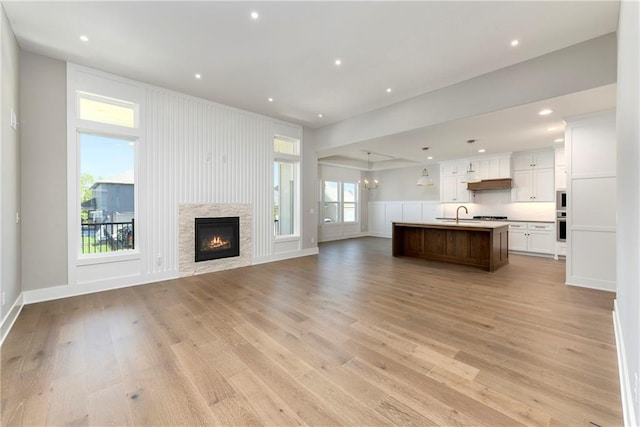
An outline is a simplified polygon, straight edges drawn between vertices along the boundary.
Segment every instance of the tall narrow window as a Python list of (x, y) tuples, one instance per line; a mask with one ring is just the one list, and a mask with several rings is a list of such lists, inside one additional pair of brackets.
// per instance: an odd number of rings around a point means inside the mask
[(273, 204), (274, 226), (274, 232), (275, 236), (289, 236), (299, 234), (299, 169), (300, 165), (299, 146), (299, 140), (277, 136), (274, 139), (274, 200)]
[(340, 212), (339, 208), (340, 206), (339, 183), (334, 181), (325, 181), (324, 184), (323, 197), (324, 203), (322, 207), (323, 219), (323, 223), (336, 223), (340, 221)]
[(343, 182), (343, 222), (357, 222), (357, 187), (356, 183)]
[(135, 140), (88, 133), (78, 133), (80, 159), (80, 177), (79, 175), (81, 232), (81, 254), (89, 254), (120, 251), (135, 248)]

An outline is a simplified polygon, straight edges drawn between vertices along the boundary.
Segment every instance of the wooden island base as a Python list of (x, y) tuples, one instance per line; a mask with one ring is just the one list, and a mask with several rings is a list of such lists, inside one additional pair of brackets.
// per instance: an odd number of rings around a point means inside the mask
[(468, 265), (482, 267), (489, 271), (493, 271), (503, 265), (508, 264), (508, 224), (500, 223), (481, 222), (472, 224), (466, 224), (462, 222), (449, 224), (443, 223), (407, 223), (393, 222), (392, 249), (393, 256), (403, 256), (428, 259)]

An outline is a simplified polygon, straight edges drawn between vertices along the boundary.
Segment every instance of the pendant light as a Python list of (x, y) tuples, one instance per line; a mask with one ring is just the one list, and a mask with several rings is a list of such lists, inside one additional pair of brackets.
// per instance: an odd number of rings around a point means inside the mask
[[(429, 175), (427, 168), (423, 168), (422, 174), (418, 179), (416, 183), (417, 186), (433, 186), (433, 180)], [(430, 147), (423, 147), (422, 150), (426, 152), (429, 148)]]
[[(465, 182), (470, 183), (476, 183), (481, 181), (481, 178), (480, 178), (478, 173), (474, 170), (472, 163), (470, 159), (469, 164), (465, 176)], [(475, 139), (466, 140), (470, 147), (470, 155), (474, 154), (473, 153), (473, 149), (471, 148), (471, 144), (475, 143)]]
[[(367, 175), (363, 180), (359, 182), (364, 189), (369, 190), (374, 190), (378, 188), (379, 183), (377, 179), (375, 179), (371, 180), (369, 176)], [(371, 171), (371, 165), (370, 158), (371, 152), (367, 152), (367, 171)]]

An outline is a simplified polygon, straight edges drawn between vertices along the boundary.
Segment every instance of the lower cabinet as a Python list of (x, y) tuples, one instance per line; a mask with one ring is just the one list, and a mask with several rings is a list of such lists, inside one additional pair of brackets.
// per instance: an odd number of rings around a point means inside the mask
[(509, 232), (509, 250), (514, 251), (527, 252), (554, 255), (556, 251), (555, 246), (556, 241), (553, 223), (528, 223), (521, 222), (517, 223), (510, 223)]

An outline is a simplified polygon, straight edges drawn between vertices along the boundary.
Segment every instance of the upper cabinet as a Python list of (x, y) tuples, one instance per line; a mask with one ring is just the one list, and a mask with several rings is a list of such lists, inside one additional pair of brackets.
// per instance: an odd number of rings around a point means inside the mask
[(511, 178), (511, 157), (508, 155), (494, 157), (480, 158), (473, 161), (474, 167), (477, 167), (477, 170), (482, 180), (506, 178)]
[(555, 154), (553, 150), (540, 151), (519, 153), (513, 156), (513, 187), (512, 200), (515, 202), (553, 202), (555, 198), (554, 163)]
[(455, 160), (457, 161), (445, 162), (441, 163), (441, 177), (452, 176), (464, 176), (467, 170), (468, 163), (465, 159)]

